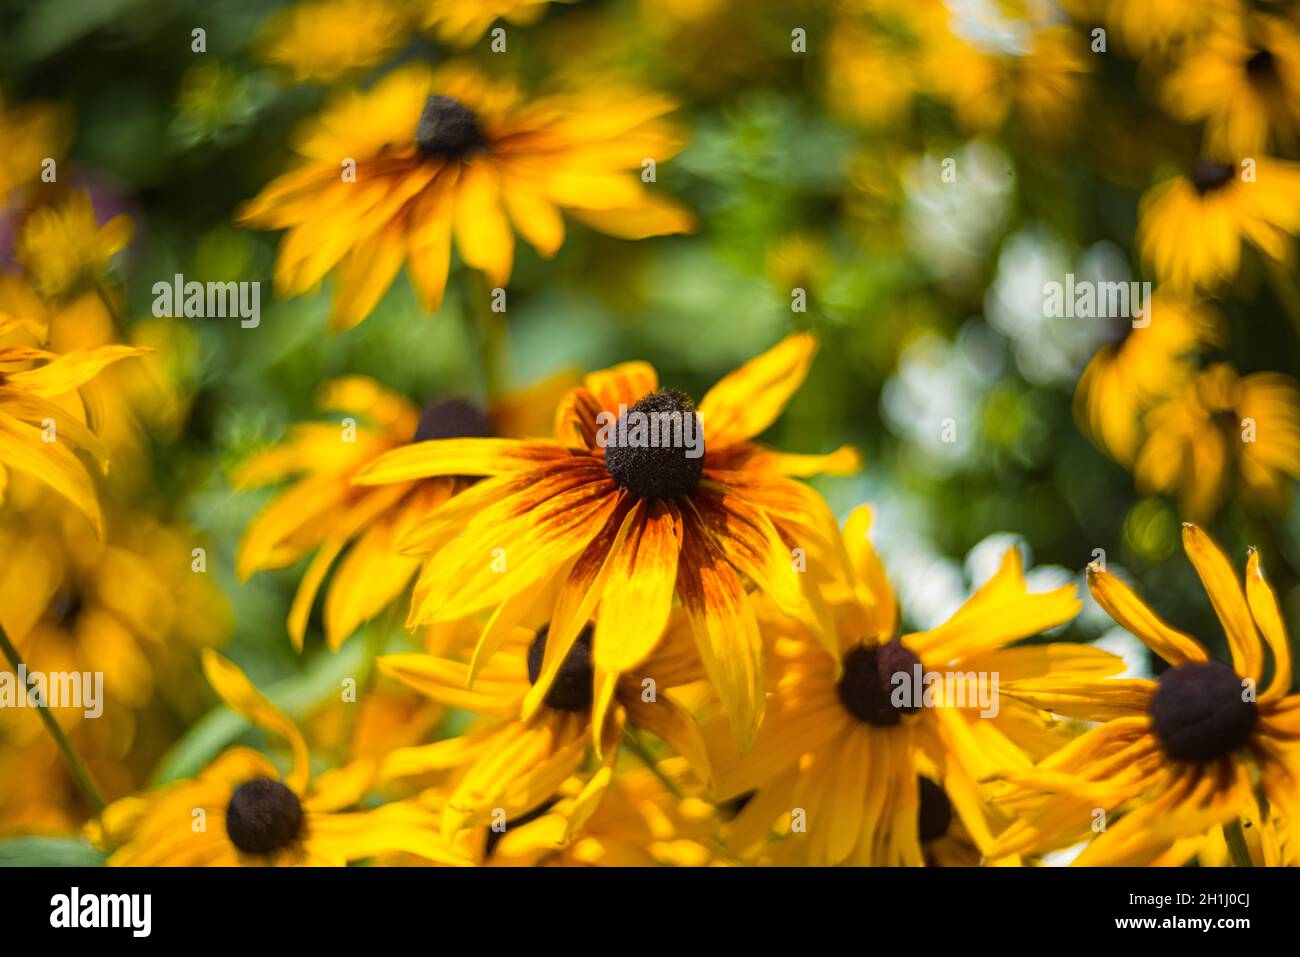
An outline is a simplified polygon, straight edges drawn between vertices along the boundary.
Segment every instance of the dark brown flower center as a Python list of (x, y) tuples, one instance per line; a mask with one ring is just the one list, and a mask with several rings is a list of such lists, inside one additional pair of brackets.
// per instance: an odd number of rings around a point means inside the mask
[(461, 398), (449, 398), (430, 403), (424, 410), (412, 441), (416, 442), (441, 439), (491, 437), (494, 433), (489, 417), (483, 410), (473, 403)]
[(843, 673), (836, 687), (841, 701), (853, 716), (866, 723), (877, 726), (892, 726), (900, 723), (902, 714), (917, 712), (920, 706), (911, 698), (905, 698), (903, 704), (896, 706), (893, 702), (895, 690), (904, 686), (895, 683), (895, 675), (906, 675), (908, 682), (914, 682), (914, 668), (921, 663), (914, 654), (896, 639), (886, 644), (878, 645), (860, 644), (849, 651), (843, 658)]
[(1228, 441), (1229, 448), (1233, 448), (1242, 441), (1242, 420), (1234, 409), (1224, 409), (1213, 413), (1211, 418), (1214, 424)]
[(702, 427), (693, 402), (685, 393), (674, 389), (662, 389), (643, 397), (614, 423), (604, 442), (606, 470), (623, 489), (640, 498), (669, 499), (690, 495), (696, 491), (703, 471), (705, 449)]
[(1191, 662), (1174, 667), (1161, 675), (1150, 705), (1153, 731), (1166, 754), (1174, 760), (1202, 763), (1215, 760), (1240, 748), (1249, 738), (1255, 726), (1258, 714), (1255, 702), (1246, 699), (1242, 680), (1230, 667), (1218, 662)]
[[(544, 700), (548, 707), (561, 711), (582, 712), (590, 709), (592, 702), (593, 667), (591, 656), (592, 628), (588, 626), (581, 631), (561, 664)], [(530, 683), (535, 685), (542, 671), (549, 626), (544, 626), (537, 634), (528, 651), (528, 672)]]
[(1267, 84), (1277, 79), (1277, 67), (1274, 55), (1270, 49), (1260, 48), (1253, 53), (1245, 62), (1244, 66), (1248, 77), (1254, 84)]
[(425, 103), (418, 124), (415, 140), (422, 157), (431, 158), (458, 159), (473, 151), (485, 149), (487, 144), (475, 114), (460, 102), (446, 95), (430, 95)]
[(56, 593), (49, 606), (47, 613), (54, 623), (63, 628), (70, 628), (76, 621), (80, 615), (84, 605), (81, 594), (77, 589), (69, 587), (63, 587)]
[(268, 778), (257, 778), (241, 784), (233, 793), (226, 810), (226, 829), (232, 844), (245, 854), (270, 855), (287, 847), (301, 836), (304, 818), (301, 802), (294, 792), (278, 781)]
[(1234, 165), (1216, 163), (1205, 160), (1198, 160), (1191, 174), (1191, 180), (1199, 195), (1205, 195), (1222, 188), (1232, 181), (1235, 176), (1235, 169)]
[(938, 839), (946, 834), (951, 823), (953, 815), (952, 805), (943, 788), (935, 782), (925, 776), (918, 776), (919, 797), (918, 824), (919, 840), (924, 843)]

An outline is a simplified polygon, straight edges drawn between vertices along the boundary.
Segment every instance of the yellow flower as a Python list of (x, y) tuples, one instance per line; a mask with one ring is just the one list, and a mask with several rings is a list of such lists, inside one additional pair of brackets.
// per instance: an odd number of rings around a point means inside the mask
[(1182, 293), (1198, 286), (1211, 289), (1234, 278), (1239, 268), (1241, 242), (1247, 241), (1276, 262), (1288, 261), (1291, 253), (1290, 236), (1300, 230), (1300, 164), (1260, 158), (1243, 161), (1242, 167), (1205, 161), (1198, 162), (1190, 176), (1176, 176), (1154, 186), (1143, 195), (1139, 207), (1138, 243), (1143, 257), (1163, 281)]
[[(423, 28), (433, 33), (439, 40), (457, 47), (467, 47), (473, 45), (497, 19), (504, 19), (517, 26), (527, 26), (539, 20), (553, 0), (415, 0), (417, 9), (422, 8), (421, 20)], [(554, 2), (574, 2), (574, 0), (554, 0)]]
[(43, 165), (47, 159), (62, 161), (69, 137), (67, 117), (59, 106), (45, 102), (35, 102), (8, 108), (0, 95), (0, 141), (6, 145), (0, 152), (0, 202), (8, 203), (14, 190), (39, 179), (44, 171)]
[(274, 14), (262, 28), (259, 40), (260, 56), (264, 61), (290, 68), (296, 81), (331, 81), (352, 70), (375, 66), (405, 40), (409, 30), (407, 18), (399, 5), (389, 0), (312, 0), (295, 4)]
[[(440, 800), (444, 834), (450, 839), (466, 828), (489, 825), (502, 813), (511, 821), (528, 814), (553, 797), (564, 781), (582, 769), (594, 744), (600, 765), (583, 776), (585, 784), (576, 799), (580, 811), (568, 816), (569, 826), (577, 828), (599, 802), (612, 777), (625, 724), (645, 728), (669, 742), (705, 776), (707, 764), (695, 724), (687, 711), (668, 694), (671, 689), (703, 678), (686, 628), (677, 628), (630, 674), (604, 679), (596, 673), (590, 627), (585, 627), (566, 653), (540, 705), (529, 717), (521, 717), (526, 699), (539, 680), (551, 633), (545, 624), (540, 629), (516, 628), (493, 640), (500, 652), (477, 669), (455, 660), (422, 654), (397, 654), (379, 658), (380, 670), (446, 706), (464, 709), (483, 716), (460, 738), (400, 749), (387, 755), (379, 773), (383, 781), (446, 770), (451, 776), (448, 792)], [(646, 697), (646, 681), (655, 693)]]
[[(1105, 827), (1074, 862), (1080, 865), (1124, 866), (1185, 863), (1197, 845), (1182, 844), (1180, 860), (1169, 855), (1183, 841), (1256, 813), (1255, 781), (1273, 812), (1293, 821), (1300, 808), (1294, 745), (1300, 737), (1300, 696), (1287, 696), (1292, 677), (1288, 638), (1274, 592), (1263, 577), (1256, 550), (1249, 550), (1244, 592), (1225, 555), (1201, 528), (1184, 525), (1183, 544), (1228, 638), (1233, 665), (1212, 661), (1202, 644), (1163, 621), (1121, 581), (1098, 566), (1089, 566), (1091, 593), (1106, 612), (1170, 665), (1157, 682), (1143, 679), (1084, 680), (1047, 678), (1008, 684), (1004, 691), (1033, 705), (1077, 720), (1103, 722), (1032, 769), (1009, 776), (1014, 789), (1004, 797), (1021, 818), (1000, 836), (995, 853), (1026, 852), (1070, 845), (1093, 833), (1097, 808), (1106, 811)], [(1273, 655), (1273, 678), (1261, 693), (1266, 660), (1260, 634)]]
[[(102, 534), (102, 518), (94, 481), (74, 450), (85, 450), (104, 462), (106, 453), (100, 441), (84, 423), (85, 414), (76, 391), (96, 377), (104, 368), (124, 358), (144, 354), (144, 349), (115, 345), (58, 355), (36, 347), (0, 345), (0, 499), (7, 483), (7, 469), (27, 473), (49, 486), (78, 508), (92, 524), (97, 534)], [(30, 335), (33, 331), (30, 321), (0, 313), (0, 344), (13, 334)]]
[(1013, 52), (991, 51), (979, 47), (958, 36), (947, 33), (937, 34), (927, 50), (922, 75), (923, 88), (950, 105), (960, 123), (974, 132), (991, 132), (1001, 127), (1013, 110), (1031, 134), (1053, 141), (1064, 138), (1073, 130), (1084, 100), (1086, 75), (1091, 71), (1086, 45), (1070, 27), (1021, 24), (1023, 49)]
[[(191, 532), (136, 513), (114, 513), (104, 540), (97, 540), (79, 517), (51, 506), (48, 493), (36, 485), (15, 491), (13, 504), (0, 527), (0, 553), (24, 557), (0, 567), (0, 623), (31, 670), (46, 673), (102, 673), (105, 677), (102, 720), (89, 723), (110, 728), (108, 735), (123, 753), (132, 742), (136, 718), (128, 711), (145, 708), (159, 697), (184, 700), (189, 658), (195, 650), (224, 641), (230, 626), (230, 610), (208, 576), (194, 572), (193, 549), (200, 544)], [(79, 723), (83, 712), (73, 709), (59, 715), (70, 728)]]
[(290, 745), (293, 765), (283, 779), (272, 762), (258, 752), (237, 746), (222, 753), (199, 776), (114, 802), (86, 830), (91, 841), (104, 848), (115, 848), (107, 862), (112, 866), (343, 866), (350, 862), (402, 851), (445, 864), (470, 863), (438, 837), (431, 814), (413, 804), (393, 803), (368, 811), (346, 812), (365, 795), (374, 766), (363, 762), (330, 770), (312, 781), (307, 746), (295, 724), (255, 689), (234, 664), (211, 651), (204, 652), (204, 670), (215, 691), (230, 708)]
[(1148, 437), (1137, 458), (1134, 470), (1140, 492), (1177, 495), (1182, 513), (1188, 520), (1207, 521), (1217, 513), (1235, 479), (1239, 481), (1244, 504), (1262, 511), (1281, 513), (1289, 500), (1290, 479), (1300, 479), (1300, 390), (1292, 379), (1275, 372), (1241, 376), (1227, 363), (1217, 363), (1205, 370), (1177, 396), (1152, 411), (1147, 418)]
[(1098, 0), (1104, 5), (1106, 22), (1131, 52), (1139, 53), (1145, 50), (1160, 51), (1186, 38), (1198, 36), (1208, 29), (1216, 14), (1237, 8), (1237, 0), (1205, 0), (1191, 4), (1183, 0), (1145, 0), (1135, 3), (1130, 0)]
[(917, 3), (891, 1), (872, 4), (869, 10), (853, 5), (841, 5), (829, 34), (826, 51), (828, 101), (834, 111), (864, 126), (881, 126), (896, 122), (909, 114), (920, 83), (926, 45), (935, 34), (946, 33), (946, 14), (941, 4), (927, 0)]
[(38, 207), (25, 220), (18, 234), (15, 255), (42, 296), (56, 298), (74, 290), (81, 282), (98, 280), (114, 255), (127, 246), (132, 236), (132, 224), (129, 216), (120, 213), (101, 226), (96, 217), (89, 194), (83, 191), (71, 195), (59, 205)]
[(1174, 394), (1195, 374), (1195, 356), (1206, 348), (1224, 343), (1224, 330), (1218, 313), (1199, 303), (1184, 301), (1160, 291), (1148, 302), (1148, 325), (1135, 327), (1129, 318), (1112, 320), (1118, 340), (1101, 348), (1090, 361), (1080, 379), (1075, 392), (1074, 413), (1080, 428), (1120, 463), (1130, 468), (1142, 440), (1142, 416), (1154, 405)]
[(1261, 15), (1217, 17), (1212, 30), (1196, 43), (1164, 82), (1163, 102), (1172, 115), (1187, 122), (1206, 121), (1206, 153), (1217, 159), (1253, 156), (1277, 146), (1288, 152), (1295, 147), (1300, 129), (1300, 30), (1280, 17)]
[[(782, 864), (899, 866), (924, 864), (931, 843), (951, 834), (951, 824), (959, 821), (962, 834), (939, 851), (938, 860), (955, 863), (951, 852), (971, 843), (988, 857), (997, 829), (1008, 820), (990, 811), (980, 781), (998, 770), (1032, 767), (1032, 758), (1050, 753), (1061, 738), (1034, 708), (993, 696), (991, 682), (1041, 675), (1083, 676), (1112, 674), (1124, 667), (1118, 658), (1088, 646), (1062, 643), (1007, 647), (1071, 619), (1081, 607), (1072, 584), (1046, 593), (1029, 593), (1018, 549), (1008, 550), (998, 571), (943, 626), (900, 636), (897, 606), (882, 566), (869, 541), (870, 511), (862, 506), (851, 514), (843, 534), (852, 567), (851, 579), (827, 587), (836, 628), (821, 644), (791, 622), (773, 621), (775, 667), (768, 686), (770, 700), (752, 752), (740, 757), (728, 748), (713, 721), (704, 726), (718, 799), (752, 793), (731, 827), (730, 844), (744, 859), (760, 858)], [(923, 674), (955, 675), (959, 680), (941, 685), (934, 701), (895, 702), (900, 672), (913, 681), (918, 667)], [(980, 677), (986, 681), (984, 701), (980, 703)], [(768, 847), (774, 827), (781, 837)]]
[(628, 239), (688, 231), (694, 222), (685, 210), (646, 187), (636, 174), (646, 158), (663, 163), (681, 148), (677, 135), (660, 119), (675, 105), (660, 95), (608, 87), (524, 101), (512, 85), (491, 80), (469, 68), (447, 67), (435, 73), (417, 64), (392, 72), (366, 93), (353, 92), (336, 101), (296, 142), (304, 163), (265, 188), (241, 213), (242, 222), (259, 228), (288, 230), (278, 255), (274, 280), (281, 295), (298, 295), (314, 287), (333, 268), (337, 279), (332, 328), (352, 328), (369, 314), (405, 262), (427, 311), (436, 310), (444, 294), (453, 237), (464, 263), (485, 273), (493, 287), (505, 286), (512, 271), (515, 229), (544, 257), (552, 257), (564, 242), (563, 211), (600, 231)]
[(427, 558), (417, 580), (409, 624), (454, 620), (492, 607), (501, 626), (515, 622), (552, 590), (556, 595), (542, 677), (527, 697), (525, 718), (537, 707), (583, 626), (595, 617), (593, 649), (598, 685), (642, 661), (662, 635), (677, 595), (690, 622), (706, 670), (731, 716), (741, 745), (750, 743), (764, 702), (763, 646), (748, 596), (748, 579), (794, 612), (805, 607), (791, 549), (834, 551), (833, 519), (818, 494), (791, 477), (856, 469), (858, 456), (848, 447), (825, 456), (781, 455), (749, 441), (776, 419), (807, 373), (816, 345), (810, 334), (790, 337), (718, 382), (698, 407), (681, 391), (661, 388), (654, 368), (635, 361), (587, 376), (583, 387), (571, 391), (556, 416), (556, 440), (462, 439), (420, 444), (388, 453), (356, 475), (358, 484), (381, 485), (459, 474), (489, 476), (419, 522), (397, 545)]
[(237, 571), (244, 580), (259, 570), (285, 567), (314, 552), (291, 607), (288, 628), (294, 646), (301, 649), (314, 600), (329, 570), (338, 562), (326, 595), (323, 620), (328, 645), (336, 649), (362, 624), (401, 595), (418, 568), (418, 561), (397, 552), (394, 544), (426, 514), (469, 483), (455, 474), (379, 487), (352, 486), (351, 477), (387, 451), (430, 440), (475, 436), (536, 434), (542, 427), (534, 406), (551, 406), (572, 379), (563, 373), (524, 391), (504, 397), (487, 413), (465, 399), (449, 398), (433, 402), (422, 412), (416, 405), (365, 377), (353, 376), (327, 383), (319, 392), (320, 407), (362, 417), (335, 423), (316, 422), (295, 424), (287, 441), (253, 455), (234, 475), (235, 487), (247, 490), (294, 477), (293, 484), (278, 495), (253, 519), (238, 546)]

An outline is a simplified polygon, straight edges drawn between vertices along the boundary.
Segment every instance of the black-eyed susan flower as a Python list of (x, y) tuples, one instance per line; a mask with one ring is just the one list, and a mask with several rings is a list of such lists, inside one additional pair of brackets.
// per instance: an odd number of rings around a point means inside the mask
[[(703, 665), (731, 716), (742, 745), (751, 741), (764, 702), (763, 645), (748, 597), (751, 585), (768, 592), (789, 611), (804, 609), (796, 548), (808, 556), (824, 550), (828, 564), (836, 548), (833, 518), (819, 495), (792, 477), (857, 468), (857, 454), (847, 447), (825, 456), (784, 455), (750, 441), (773, 422), (803, 380), (816, 347), (813, 337), (795, 334), (726, 377), (705, 395), (699, 406), (679, 390), (661, 388), (653, 367), (634, 361), (591, 375), (563, 401), (557, 416), (555, 441), (469, 439), (422, 443), (391, 452), (358, 473), (354, 482), (383, 486), (455, 473), (488, 477), (418, 523), (398, 546), (427, 557), (416, 583), (409, 624), (451, 620), (494, 607), (497, 626), (509, 627), (535, 606), (554, 600), (543, 674), (524, 705), (526, 716), (539, 706), (580, 631), (595, 617), (594, 660), (597, 679), (610, 680), (646, 657), (664, 632), (676, 596), (693, 628)], [(479, 658), (486, 658), (492, 645), (485, 639)]]
[(59, 355), (30, 345), (2, 345), (11, 334), (29, 338), (45, 334), (24, 318), (0, 314), (0, 495), (7, 483), (7, 469), (29, 474), (58, 492), (85, 515), (99, 535), (102, 531), (102, 518), (94, 480), (76, 452), (85, 450), (106, 465), (105, 449), (85, 422), (86, 411), (77, 392), (108, 366), (125, 358), (143, 354), (147, 350), (123, 345), (111, 345)]
[(525, 390), (504, 396), (488, 410), (458, 396), (435, 400), (423, 410), (367, 377), (353, 376), (326, 383), (319, 393), (319, 406), (347, 414), (346, 420), (295, 424), (286, 441), (256, 453), (239, 467), (233, 479), (237, 488), (248, 489), (293, 479), (250, 523), (239, 545), (236, 570), (245, 579), (260, 570), (285, 567), (312, 553), (289, 614), (288, 630), (295, 647), (301, 648), (314, 600), (331, 568), (335, 569), (324, 599), (324, 630), (330, 648), (337, 648), (362, 624), (403, 593), (417, 569), (419, 561), (396, 552), (395, 543), (427, 513), (470, 483), (454, 473), (379, 488), (351, 485), (352, 476), (387, 452), (415, 442), (455, 438), (539, 434), (545, 427), (536, 407), (552, 405), (573, 379), (563, 372)]
[(675, 104), (661, 95), (622, 89), (589, 89), (527, 101), (510, 83), (495, 81), (465, 66), (448, 66), (435, 72), (417, 64), (391, 72), (367, 92), (351, 92), (333, 102), (295, 142), (302, 164), (269, 185), (242, 209), (241, 221), (259, 228), (288, 230), (276, 258), (275, 285), (281, 295), (298, 295), (316, 286), (332, 269), (337, 283), (331, 324), (335, 330), (353, 327), (368, 315), (405, 263), (426, 309), (434, 312), (443, 298), (453, 238), (464, 264), (483, 272), (494, 287), (504, 286), (511, 275), (516, 231), (545, 258), (554, 255), (565, 239), (562, 211), (607, 234), (633, 239), (690, 230), (691, 214), (647, 187), (636, 174), (647, 158), (661, 163), (677, 153), (682, 142), (662, 118)]
[(410, 31), (409, 20), (401, 4), (392, 0), (310, 0), (292, 5), (271, 16), (261, 28), (258, 43), (260, 58), (266, 62), (288, 67), (297, 82), (311, 81), (329, 82), (351, 71), (375, 66), (404, 42)]
[(1250, 158), (1248, 163), (1199, 161), (1189, 175), (1172, 177), (1145, 192), (1139, 204), (1138, 243), (1143, 259), (1152, 266), (1158, 278), (1183, 293), (1197, 286), (1210, 290), (1234, 278), (1239, 269), (1243, 241), (1278, 263), (1287, 261), (1292, 252), (1291, 236), (1300, 230), (1300, 164), (1263, 158)]
[[(31, 670), (48, 674), (100, 674), (108, 676), (91, 725), (103, 728), (103, 751), (127, 752), (137, 729), (137, 711), (169, 699), (183, 711), (183, 700), (197, 680), (190, 663), (196, 650), (218, 644), (228, 636), (231, 615), (228, 606), (208, 575), (194, 573), (194, 550), (199, 541), (191, 529), (162, 523), (150, 515), (117, 510), (110, 512), (104, 537), (97, 538), (81, 517), (59, 506), (57, 500), (33, 480), (11, 490), (10, 506), (0, 521), (0, 553), (24, 557), (0, 566), (0, 623)], [(60, 714), (64, 724), (73, 729), (84, 712), (72, 709)]]
[(1215, 363), (1202, 372), (1177, 395), (1151, 411), (1147, 418), (1147, 437), (1134, 464), (1135, 479), (1142, 494), (1158, 492), (1177, 497), (1182, 514), (1189, 520), (1204, 521), (1214, 517), (1235, 484), (1243, 504), (1259, 512), (1281, 513), (1289, 502), (1291, 481), (1300, 478), (1300, 389), (1292, 378), (1276, 373), (1258, 373), (1241, 376), (1228, 363)]
[[(932, 630), (900, 635), (897, 606), (882, 565), (868, 540), (871, 512), (862, 506), (851, 514), (843, 535), (853, 574), (846, 582), (828, 583), (825, 593), (836, 623), (827, 648), (798, 623), (780, 616), (764, 620), (775, 642), (768, 706), (752, 752), (737, 756), (711, 721), (704, 724), (717, 798), (748, 797), (730, 828), (729, 843), (744, 859), (819, 865), (922, 865), (928, 858), (951, 864), (990, 854), (997, 831), (1010, 820), (990, 809), (982, 781), (997, 768), (1030, 768), (1034, 758), (1051, 752), (1064, 739), (1036, 709), (999, 697), (996, 683), (1036, 675), (1085, 676), (1113, 674), (1122, 669), (1121, 660), (1090, 646), (1062, 643), (1012, 647), (1013, 643), (1069, 621), (1081, 607), (1072, 584), (1046, 593), (1029, 593), (1018, 549), (1008, 550), (998, 570), (948, 621)], [(930, 844), (951, 837), (935, 854)]]
[(1249, 156), (1278, 150), (1290, 153), (1300, 132), (1300, 28), (1277, 15), (1255, 14), (1245, 17), (1235, 12), (1214, 18), (1213, 27), (1196, 41), (1164, 82), (1163, 102), (1173, 116), (1189, 122), (1206, 122), (1206, 153), (1219, 158)]
[[(1249, 550), (1244, 589), (1223, 552), (1198, 526), (1184, 525), (1183, 542), (1227, 637), (1233, 664), (1213, 661), (1201, 643), (1163, 621), (1119, 579), (1095, 564), (1088, 569), (1089, 587), (1101, 608), (1171, 666), (1155, 681), (1140, 679), (1090, 680), (1046, 678), (1005, 684), (1004, 692), (1059, 715), (1100, 724), (1030, 770), (1009, 777), (1016, 790), (1003, 795), (1020, 819), (999, 837), (997, 853), (1025, 852), (1065, 846), (1096, 834), (1075, 863), (1082, 865), (1139, 865), (1153, 862), (1186, 863), (1167, 856), (1178, 843), (1256, 814), (1256, 787), (1273, 812), (1292, 821), (1300, 810), (1295, 743), (1300, 737), (1300, 696), (1288, 695), (1292, 676), (1288, 638), (1275, 594), (1263, 576), (1257, 551)], [(1272, 677), (1265, 688), (1265, 644), (1273, 657)], [(1189, 857), (1196, 844), (1182, 844)]]
[(374, 770), (373, 764), (360, 763), (331, 770), (312, 780), (308, 749), (298, 729), (286, 715), (265, 699), (234, 664), (209, 650), (204, 654), (204, 669), (215, 691), (230, 708), (290, 745), (293, 765), (283, 777), (266, 755), (240, 746), (223, 752), (198, 776), (113, 802), (86, 830), (93, 843), (110, 850), (109, 866), (342, 866), (354, 861), (403, 851), (445, 864), (470, 863), (439, 838), (428, 813), (414, 804), (393, 803), (368, 811), (346, 811), (363, 797)]
[(383, 780), (447, 771), (447, 788), (437, 794), (445, 834), (450, 838), (469, 827), (490, 825), (495, 819), (518, 820), (556, 796), (564, 782), (588, 764), (593, 744), (600, 764), (584, 773), (584, 786), (575, 799), (580, 809), (567, 817), (574, 828), (593, 810), (611, 781), (624, 729), (629, 724), (653, 732), (689, 758), (702, 776), (707, 775), (707, 763), (693, 718), (667, 692), (703, 678), (687, 629), (670, 629), (669, 635), (632, 673), (602, 678), (596, 666), (591, 627), (584, 628), (569, 647), (539, 707), (523, 718), (524, 701), (538, 684), (553, 632), (545, 625), (538, 629), (514, 628), (497, 642), (501, 651), (472, 675), (469, 664), (425, 654), (397, 654), (379, 658), (380, 670), (444, 705), (462, 708), (483, 716), (460, 738), (397, 750), (387, 755), (379, 772)]
[(1142, 417), (1152, 406), (1174, 394), (1194, 375), (1196, 355), (1211, 346), (1223, 344), (1224, 331), (1219, 314), (1203, 304), (1160, 293), (1150, 300), (1146, 325), (1137, 325), (1129, 318), (1108, 319), (1115, 331), (1114, 340), (1103, 347), (1090, 360), (1075, 389), (1074, 415), (1081, 428), (1122, 465), (1131, 466), (1142, 439)]

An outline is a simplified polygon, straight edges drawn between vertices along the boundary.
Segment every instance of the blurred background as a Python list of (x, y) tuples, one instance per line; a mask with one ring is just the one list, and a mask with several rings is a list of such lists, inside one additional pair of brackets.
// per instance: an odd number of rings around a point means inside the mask
[[(0, 5), (0, 143), (59, 159), (58, 183), (11, 182), (0, 218), (0, 267), (11, 281), (9, 310), (34, 278), (17, 240), (33, 210), (88, 193), (99, 228), (125, 214), (131, 237), (103, 257), (87, 293), (43, 295), (69, 345), (131, 340), (158, 350), (112, 384), (131, 411), (105, 495), (109, 545), (92, 546), (68, 522), (33, 518), (37, 495), (12, 482), (3, 513), (5, 559), (35, 563), (39, 547), (105, 575), (99, 546), (122, 558), (104, 602), (139, 647), (120, 655), (148, 677), (104, 727), (73, 729), (109, 797), (192, 770), (246, 729), (214, 704), (196, 669), (196, 648), (216, 643), (311, 730), (315, 744), (351, 746), (331, 708), (340, 677), (365, 670), (363, 635), (331, 654), (313, 617), (303, 655), (292, 650), (283, 625), (305, 563), (240, 582), (233, 569), (239, 536), (276, 490), (234, 492), (231, 470), (301, 420), (319, 419), (317, 388), (337, 375), (365, 374), (419, 403), (454, 394), (483, 398), (481, 363), (455, 260), (446, 302), (429, 316), (402, 275), (366, 322), (337, 336), (329, 333), (330, 281), (316, 294), (276, 301), (269, 283), (278, 236), (234, 226), (234, 210), (290, 165), (292, 131), (338, 89), (368, 85), (401, 63), (465, 58), (538, 91), (571, 82), (627, 81), (671, 95), (688, 145), (658, 170), (658, 185), (699, 215), (696, 234), (631, 242), (599, 235), (570, 220), (565, 245), (551, 262), (521, 244), (509, 286), (508, 371), (513, 386), (640, 357), (698, 399), (717, 378), (798, 328), (815, 331), (823, 345), (806, 384), (763, 441), (791, 452), (823, 452), (850, 441), (865, 454), (861, 475), (815, 480), (840, 518), (861, 501), (877, 507), (876, 537), (911, 629), (940, 623), (993, 569), (1006, 544), (1020, 544), (1042, 587), (1077, 578), (1099, 549), (1167, 619), (1223, 651), (1223, 634), (1180, 546), (1177, 496), (1139, 493), (1133, 474), (1081, 427), (1074, 411), (1079, 376), (1124, 322), (1045, 317), (1042, 287), (1069, 274), (1100, 280), (1152, 280), (1137, 241), (1142, 194), (1201, 157), (1203, 128), (1166, 109), (1161, 87), (1195, 27), (1126, 27), (1121, 4), (978, 0), (903, 2), (780, 0), (583, 0), (542, 4), (525, 26), (506, 22), (507, 51), (492, 52), (488, 35), (465, 41), (421, 24), (417, 0), (278, 5), (257, 0), (1, 0)], [(1280, 270), (1247, 247), (1237, 275), (1207, 296), (1227, 332), (1197, 362), (1229, 361), (1241, 372), (1300, 373), (1300, 347), (1293, 324), (1294, 259)], [(0, 716), (0, 834), (68, 833), (89, 813), (33, 718)], [(1300, 620), (1296, 508), (1261, 510), (1232, 492), (1207, 522), (1238, 563), (1248, 543), (1260, 544), (1293, 628)], [(177, 273), (202, 281), (262, 281), (261, 326), (250, 330), (228, 320), (154, 319), (152, 285)], [(1135, 675), (1156, 665), (1092, 603), (1067, 633), (1123, 653)], [(194, 587), (187, 565), (194, 547), (206, 549), (206, 583)], [(1289, 5), (1272, 3), (1248, 6), (1293, 18)], [(791, 309), (795, 289), (806, 292), (806, 311)], [(193, 51), (193, 30), (205, 30), (205, 52)], [(284, 42), (291, 23), (312, 35)]]

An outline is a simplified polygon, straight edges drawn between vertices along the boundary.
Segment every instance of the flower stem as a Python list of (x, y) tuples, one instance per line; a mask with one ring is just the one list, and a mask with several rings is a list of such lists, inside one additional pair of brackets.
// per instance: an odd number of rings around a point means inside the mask
[(1234, 866), (1241, 867), (1249, 867), (1253, 865), (1242, 827), (1241, 821), (1238, 819), (1223, 825), (1223, 834)]
[(477, 341), (481, 371), (486, 398), (490, 403), (503, 393), (507, 376), (507, 339), (504, 313), (493, 310), (494, 295), (480, 275), (465, 268), (461, 273), (461, 287), (466, 325), (472, 339)]
[(624, 735), (630, 749), (670, 793), (680, 801), (683, 797), (679, 789), (659, 768), (656, 760), (644, 744), (631, 728), (624, 728)]
[[(44, 704), (39, 702), (36, 708), (48, 731), (57, 744), (77, 781), (89, 799), (97, 815), (103, 811), (106, 805), (89, 771), (62, 729)], [(16, 672), (25, 669), (20, 656), (1, 625), (0, 627), (0, 648)]]

